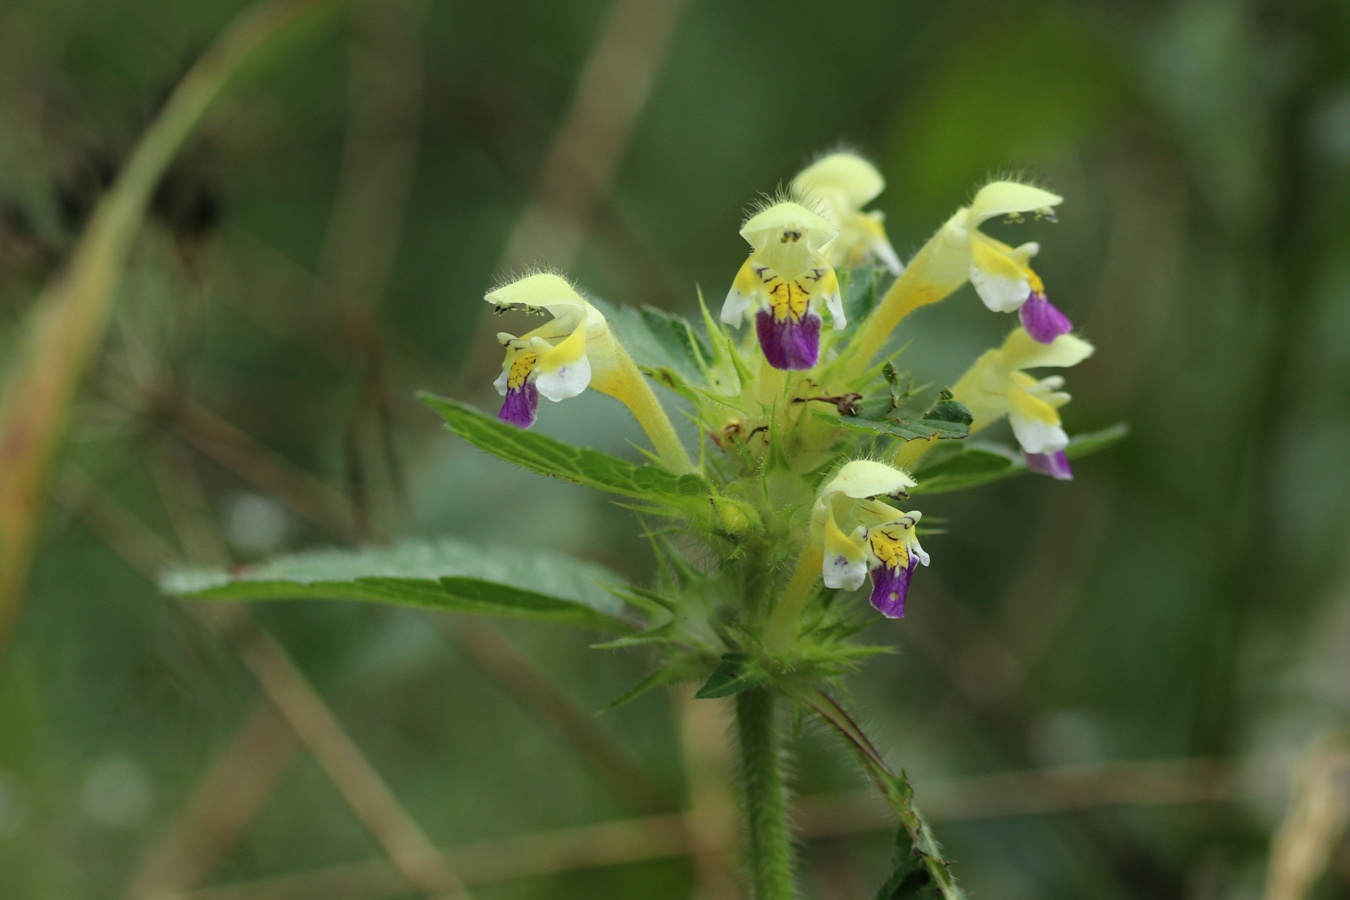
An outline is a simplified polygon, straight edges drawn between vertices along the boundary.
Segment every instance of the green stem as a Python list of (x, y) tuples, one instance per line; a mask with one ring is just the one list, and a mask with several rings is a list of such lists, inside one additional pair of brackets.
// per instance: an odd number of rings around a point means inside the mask
[(784, 700), (768, 689), (756, 688), (736, 695), (736, 719), (743, 766), (742, 776), (746, 825), (748, 861), (756, 900), (789, 900), (793, 897), (792, 878), (792, 850), (787, 827), (787, 798), (783, 769), (782, 729), (779, 720)]
[(964, 900), (964, 895), (957, 887), (948, 862), (942, 855), (925, 819), (913, 803), (913, 790), (904, 771), (893, 774), (881, 753), (844, 707), (819, 688), (806, 688), (793, 691), (792, 696), (814, 712), (836, 732), (858, 759), (866, 775), (899, 818), (902, 828), (896, 874), (903, 878), (920, 868), (926, 871), (941, 900)]

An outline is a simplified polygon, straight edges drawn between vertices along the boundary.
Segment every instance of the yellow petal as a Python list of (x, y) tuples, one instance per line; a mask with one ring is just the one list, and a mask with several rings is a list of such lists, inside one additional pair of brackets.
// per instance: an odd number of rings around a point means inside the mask
[(908, 549), (904, 540), (902, 527), (894, 526), (874, 528), (869, 531), (869, 542), (872, 553), (881, 564), (893, 569), (908, 567)]
[(497, 288), (485, 295), (485, 300), (501, 307), (519, 305), (541, 308), (550, 308), (553, 304), (563, 303), (570, 306), (578, 304), (588, 305), (567, 280), (553, 273), (538, 273), (529, 275)]
[(867, 204), (881, 193), (885, 186), (884, 179), (871, 163), (859, 156), (845, 151), (824, 156), (801, 171), (794, 179), (792, 186), (794, 191), (804, 196), (821, 195), (822, 200), (828, 201), (824, 194), (835, 194), (842, 200), (844, 205), (856, 210)]
[(592, 373), (590, 361), (587, 356), (588, 345), (585, 326), (577, 328), (561, 342), (545, 350), (547, 343), (541, 339), (536, 339), (535, 343), (541, 350), (538, 363), (535, 383), (540, 394), (555, 402), (579, 395), (591, 383)]
[(1072, 334), (1059, 335), (1050, 344), (1043, 344), (1036, 341), (1020, 326), (1010, 334), (999, 352), (1001, 362), (1009, 369), (1024, 369), (1042, 367), (1066, 367), (1075, 365), (1091, 356), (1095, 349), (1090, 343)]
[(1017, 310), (1029, 297), (1031, 289), (1028, 270), (1013, 254), (1013, 249), (976, 231), (970, 234), (971, 264), (970, 279), (981, 299), (990, 310), (997, 312), (1009, 312)]
[(541, 370), (551, 372), (572, 364), (585, 357), (587, 351), (586, 334), (584, 328), (577, 328), (569, 335), (540, 356), (538, 365)]
[(720, 321), (733, 327), (741, 325), (745, 314), (750, 307), (753, 299), (761, 293), (764, 285), (752, 257), (745, 261), (735, 277), (723, 305), (720, 315)]
[(539, 353), (529, 345), (522, 342), (513, 340), (507, 347), (507, 351), (503, 364), (502, 375), (493, 383), (500, 394), (505, 394), (508, 389), (517, 389), (522, 386), (537, 364)]
[(1028, 390), (1024, 384), (1020, 384), (1014, 379), (1010, 378), (1007, 393), (1010, 412), (1024, 419), (1048, 425), (1059, 425), (1061, 421), (1057, 409), (1040, 397)]
[(954, 398), (966, 406), (971, 412), (974, 420), (972, 426), (975, 431), (984, 427), (1007, 412), (1006, 382), (1006, 371), (1000, 364), (1000, 351), (992, 350), (981, 355), (952, 388)]
[(755, 249), (756, 261), (771, 268), (784, 279), (792, 279), (806, 269), (819, 264), (819, 250), (837, 235), (837, 229), (822, 216), (796, 203), (788, 201), (775, 204), (751, 217), (743, 226), (740, 233)]
[(855, 460), (844, 465), (832, 481), (828, 483), (822, 491), (822, 496), (837, 492), (856, 499), (862, 499), (899, 494), (916, 485), (916, 481), (902, 470), (882, 463), (869, 460)]
[(1037, 211), (1054, 207), (1063, 201), (1062, 197), (1039, 188), (1011, 181), (998, 181), (989, 184), (980, 189), (968, 209), (972, 227), (996, 216)]

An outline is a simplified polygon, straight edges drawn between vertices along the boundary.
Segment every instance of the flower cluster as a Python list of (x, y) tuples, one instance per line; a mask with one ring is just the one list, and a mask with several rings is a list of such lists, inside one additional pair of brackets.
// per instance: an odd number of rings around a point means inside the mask
[[(625, 403), (650, 438), (664, 467), (706, 479), (716, 516), (702, 522), (728, 567), (753, 558), (769, 578), (768, 647), (789, 648), (820, 589), (856, 591), (870, 575), (872, 605), (886, 617), (902, 617), (913, 571), (930, 562), (916, 535), (923, 514), (898, 506), (923, 487), (925, 456), (935, 443), (983, 430), (1006, 416), (1029, 470), (1060, 479), (1072, 478), (1060, 410), (1068, 400), (1062, 375), (1037, 379), (1026, 370), (1073, 367), (1094, 351), (1048, 298), (1041, 278), (1030, 266), (1039, 244), (1008, 245), (981, 230), (995, 220), (1051, 219), (1062, 198), (1038, 187), (1008, 180), (986, 184), (904, 266), (887, 237), (880, 212), (864, 210), (884, 189), (878, 169), (855, 154), (836, 151), (813, 162), (792, 180), (790, 192), (756, 206), (739, 230), (751, 251), (732, 279), (717, 320), (705, 312), (706, 338), (687, 326), (680, 345), (699, 380), (657, 365), (642, 370), (627, 354), (621, 328), (559, 274), (535, 272), (487, 293), (493, 306), (550, 316), (523, 335), (499, 334), (505, 355), (495, 387), (505, 398), (498, 418), (526, 429), (536, 421), (539, 396), (560, 402), (592, 387)], [(942, 415), (909, 409), (892, 373), (884, 380), (879, 358), (907, 313), (945, 298), (968, 280), (988, 310), (1019, 313), (1020, 323), (1000, 346), (981, 355), (944, 397)], [(702, 437), (696, 464), (649, 386), (649, 374), (684, 396)], [(862, 290), (873, 290), (870, 302), (845, 302)]]

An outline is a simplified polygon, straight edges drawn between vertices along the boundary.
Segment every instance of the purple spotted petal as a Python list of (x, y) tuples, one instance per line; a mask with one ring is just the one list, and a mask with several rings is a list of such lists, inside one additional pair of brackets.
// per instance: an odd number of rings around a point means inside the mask
[(783, 370), (799, 370), (810, 369), (816, 364), (819, 354), (819, 338), (823, 319), (813, 311), (808, 311), (801, 321), (779, 320), (768, 310), (760, 310), (756, 316), (756, 326), (760, 344), (767, 360), (772, 367)]
[(1020, 309), (1020, 320), (1028, 334), (1035, 340), (1041, 343), (1052, 343), (1055, 338), (1072, 330), (1072, 322), (1042, 294), (1033, 292)]
[(1029, 469), (1034, 472), (1047, 475), (1058, 480), (1073, 480), (1073, 474), (1065, 452), (1061, 450), (1054, 453), (1024, 453)]
[(526, 381), (518, 388), (508, 389), (502, 406), (498, 416), (499, 420), (513, 424), (523, 428), (528, 428), (535, 422), (539, 400), (538, 390), (532, 381)]
[(911, 553), (908, 565), (903, 568), (891, 568), (883, 565), (871, 570), (873, 588), (871, 596), (871, 604), (887, 618), (903, 618), (905, 613), (905, 602), (910, 583), (912, 573), (918, 563), (917, 557)]

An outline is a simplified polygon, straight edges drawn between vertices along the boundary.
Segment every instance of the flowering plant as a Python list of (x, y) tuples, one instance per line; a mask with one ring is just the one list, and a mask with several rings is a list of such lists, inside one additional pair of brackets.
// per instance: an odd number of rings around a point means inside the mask
[[(704, 303), (697, 324), (658, 311), (611, 308), (553, 271), (527, 273), (486, 293), (489, 304), (542, 316), (541, 324), (521, 335), (498, 334), (505, 356), (495, 386), (504, 399), (495, 418), (457, 400), (423, 396), (453, 432), (477, 447), (525, 468), (627, 499), (644, 521), (659, 565), (648, 583), (632, 584), (591, 564), (551, 555), (470, 550), (456, 543), (407, 545), (328, 558), (310, 555), (259, 566), (245, 574), (183, 573), (170, 586), (180, 594), (221, 598), (332, 596), (564, 622), (611, 632), (610, 646), (657, 649), (660, 664), (616, 703), (664, 684), (699, 679), (699, 698), (733, 698), (742, 759), (748, 871), (758, 898), (791, 897), (794, 867), (783, 768), (788, 713), (794, 709), (819, 719), (843, 740), (899, 817), (899, 847), (883, 897), (962, 896), (900, 773), (894, 772), (845, 707), (839, 687), (868, 656), (884, 650), (855, 640), (872, 615), (902, 619), (918, 567), (930, 565), (917, 498), (1030, 472), (1070, 479), (1070, 459), (1116, 440), (1118, 429), (1070, 440), (1059, 415), (1068, 398), (1061, 375), (1037, 379), (1026, 370), (1071, 367), (1092, 354), (1029, 265), (1038, 245), (1007, 246), (979, 230), (993, 218), (1051, 217), (1062, 198), (1032, 185), (1002, 180), (985, 185), (904, 266), (886, 237), (880, 213), (862, 211), (884, 187), (876, 168), (851, 152), (818, 159), (792, 181), (790, 191), (757, 205), (739, 232), (751, 249), (715, 315)], [(968, 279), (989, 310), (1019, 313), (1020, 323), (947, 390), (920, 392), (884, 352), (909, 312), (947, 297)], [(625, 404), (651, 442), (650, 460), (640, 464), (530, 431), (540, 413), (540, 398), (563, 402), (590, 387)], [(1019, 450), (969, 438), (1007, 415)], [(677, 429), (652, 382), (683, 407), (692, 426)], [(849, 596), (870, 578), (870, 608)]]

